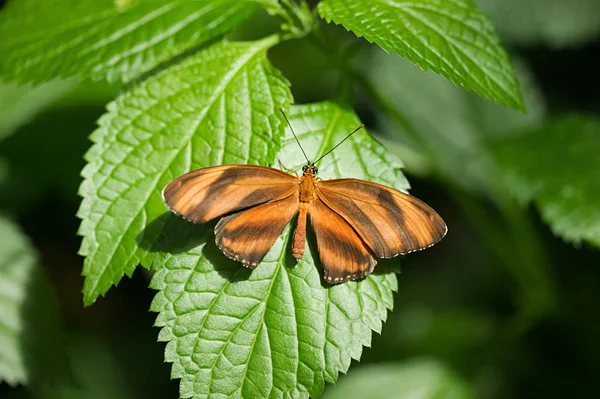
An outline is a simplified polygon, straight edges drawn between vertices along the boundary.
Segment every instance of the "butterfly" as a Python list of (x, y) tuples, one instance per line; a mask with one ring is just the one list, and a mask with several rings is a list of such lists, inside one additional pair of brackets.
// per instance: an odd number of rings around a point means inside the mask
[(343, 140), (314, 162), (309, 161), (284, 112), (280, 109), (308, 163), (303, 166), (301, 177), (274, 168), (254, 165), (225, 165), (202, 168), (187, 173), (171, 181), (163, 190), (163, 198), (168, 207), (177, 214), (192, 222), (202, 224), (220, 217), (214, 229), (216, 244), (226, 256), (252, 269), (256, 268), (293, 217), (298, 215), (292, 242), (292, 254), (297, 261), (304, 255), (308, 216), (314, 232), (325, 281), (331, 285), (365, 277), (372, 272), (379, 259), (390, 258), (431, 247), (445, 236), (448, 228), (442, 218), (430, 207), (416, 197), (377, 183), (350, 178), (323, 180), (317, 177), (317, 163), (363, 126), (359, 126)]

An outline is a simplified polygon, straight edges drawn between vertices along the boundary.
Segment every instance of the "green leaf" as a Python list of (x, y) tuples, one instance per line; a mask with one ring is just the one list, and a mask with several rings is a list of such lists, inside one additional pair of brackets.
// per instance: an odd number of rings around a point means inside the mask
[(0, 141), (13, 133), (21, 126), (31, 121), (34, 116), (62, 97), (74, 87), (75, 81), (64, 81), (56, 80), (34, 88), (30, 85), (5, 84), (0, 82)]
[(288, 82), (267, 61), (266, 52), (279, 39), (270, 37), (260, 41), (243, 43), (219, 42), (176, 65), (147, 80), (108, 105), (108, 112), (99, 121), (100, 126), (90, 137), (95, 144), (86, 155), (87, 164), (82, 173), (85, 178), (79, 192), (84, 198), (78, 213), (82, 221), (79, 232), (84, 238), (79, 252), (86, 257), (84, 265), (84, 302), (88, 306), (126, 274), (130, 276), (139, 262), (148, 255), (148, 249), (162, 229), (160, 221), (145, 229), (166, 210), (160, 194), (165, 185), (175, 177), (197, 167), (227, 163), (244, 163), (263, 164), (273, 162), (279, 147), (280, 122), (276, 114), (278, 106), (285, 106), (292, 101)]
[(600, 3), (596, 0), (572, 0), (568, 1), (558, 0), (475, 0), (482, 10), (488, 13), (495, 24), (502, 39), (508, 42), (523, 45), (545, 44), (554, 48), (563, 48), (569, 46), (575, 46), (597, 38), (600, 33)]
[(211, 0), (131, 1), (127, 2), (111, 0), (46, 0), (42, 2), (35, 0), (12, 0), (0, 14), (0, 53), (4, 55), (0, 63), (0, 76), (7, 80), (39, 82), (58, 77), (78, 76), (82, 78), (105, 79), (109, 81), (128, 80), (155, 67), (191, 47), (205, 42), (232, 29), (249, 16), (256, 7), (256, 2), (249, 0)]
[(598, 178), (600, 171), (600, 120), (594, 116), (573, 115), (552, 120), (543, 127), (498, 142), (494, 149), (497, 159), (505, 174), (506, 186), (512, 193), (524, 202), (532, 201), (539, 210), (543, 218), (552, 228), (555, 233), (568, 241), (578, 242), (586, 241), (600, 247), (600, 182)]
[[(340, 24), (360, 37), (364, 36), (370, 42), (374, 42), (388, 52), (395, 52), (426, 70), (431, 70), (441, 75), (452, 82), (498, 103), (525, 110), (518, 82), (507, 56), (489, 20), (474, 4), (471, 0), (324, 0), (319, 3), (318, 9), (320, 16), (328, 21)], [(391, 82), (400, 74), (386, 76)]]
[[(404, 165), (401, 161), (362, 129), (354, 135), (319, 163), (319, 176), (324, 179), (350, 177), (375, 181), (400, 190), (405, 191), (409, 189), (410, 185), (400, 170)], [(323, 154), (339, 143), (351, 132), (360, 125), (360, 121), (354, 113), (331, 102), (322, 102), (303, 106), (296, 106), (291, 109), (290, 113), (286, 113), (308, 157), (312, 160), (320, 158)], [(278, 158), (287, 169), (300, 170), (306, 161), (295, 140), (289, 130)]]
[(65, 366), (61, 352), (62, 346), (60, 324), (56, 300), (46, 277), (37, 262), (35, 252), (18, 228), (6, 218), (0, 216), (0, 382), (4, 381), (11, 385), (22, 384), (32, 385), (53, 383), (56, 376)]
[[(327, 382), (334, 383), (340, 371), (346, 372), (352, 359), (359, 359), (364, 345), (370, 345), (372, 330), (380, 332), (382, 323), (393, 304), (393, 292), (397, 290), (396, 274), (379, 265), (373, 274), (359, 282), (354, 281), (334, 286), (324, 286), (321, 269), (311, 237), (304, 258), (296, 264), (289, 248), (292, 230), (289, 226), (256, 269), (251, 271), (225, 257), (214, 244), (212, 226), (195, 226), (173, 215), (172, 227), (164, 238), (163, 249), (154, 265), (156, 272), (150, 285), (158, 291), (151, 308), (159, 313), (156, 324), (162, 328), (158, 339), (168, 342), (165, 355), (165, 360), (173, 363), (172, 377), (181, 379), (181, 398), (231, 397), (236, 398), (299, 398), (318, 397)], [(321, 177), (348, 177), (365, 178), (402, 189), (409, 186), (399, 170), (400, 163), (364, 131), (354, 135), (320, 164)], [(306, 151), (313, 160), (342, 139), (360, 123), (352, 111), (342, 109), (330, 102), (292, 107), (287, 114)], [(285, 167), (294, 168), (306, 163), (289, 130), (279, 157)]]
[(355, 371), (344, 377), (335, 388), (327, 391), (323, 398), (328, 399), (351, 399), (355, 398), (386, 399), (392, 398), (397, 399), (472, 399), (474, 395), (469, 385), (436, 359), (419, 358), (400, 363), (393, 363), (362, 366)]

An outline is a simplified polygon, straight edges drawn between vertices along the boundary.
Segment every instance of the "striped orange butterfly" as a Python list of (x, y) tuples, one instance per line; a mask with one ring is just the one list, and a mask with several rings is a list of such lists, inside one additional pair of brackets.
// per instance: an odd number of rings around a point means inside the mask
[[(308, 215), (316, 237), (317, 247), (326, 283), (335, 284), (362, 278), (372, 272), (379, 258), (389, 258), (430, 247), (443, 238), (447, 231), (446, 223), (432, 208), (417, 198), (397, 190), (375, 183), (351, 178), (328, 180), (318, 179), (316, 163), (360, 129), (361, 125), (315, 162), (310, 162), (301, 146), (300, 147), (308, 163), (302, 168), (303, 176), (295, 176), (273, 168), (253, 165), (224, 165), (198, 169), (174, 179), (163, 189), (163, 199), (172, 211), (195, 223), (205, 223), (216, 218), (221, 218), (215, 228), (216, 243), (225, 255), (252, 269), (256, 267), (294, 216), (298, 214), (297, 225), (293, 237), (292, 254), (298, 261), (304, 254), (307, 220)], [(285, 119), (292, 128), (281, 107), (280, 109)]]

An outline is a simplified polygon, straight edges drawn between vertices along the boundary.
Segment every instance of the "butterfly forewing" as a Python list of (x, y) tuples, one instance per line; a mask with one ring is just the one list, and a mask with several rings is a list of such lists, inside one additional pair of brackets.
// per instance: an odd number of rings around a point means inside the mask
[(286, 198), (298, 192), (297, 184), (298, 178), (273, 168), (251, 165), (224, 165), (199, 169), (180, 176), (167, 185), (163, 191), (163, 197), (168, 206), (176, 213), (196, 223), (205, 223), (210, 220), (226, 214), (268, 202)]
[(377, 262), (366, 245), (348, 222), (317, 198), (316, 198), (309, 208), (310, 220), (316, 236), (317, 247), (324, 274), (324, 279), (330, 283), (341, 283), (351, 279), (357, 279), (368, 275), (373, 269)]
[(336, 179), (338, 180), (319, 181), (316, 190), (317, 197), (336, 213), (340, 215), (359, 235), (369, 247), (377, 258), (388, 258), (426, 248), (436, 243), (445, 235), (447, 228), (441, 217), (429, 206), (417, 198), (385, 186), (357, 179)]
[(216, 243), (225, 255), (240, 262), (247, 267), (254, 269), (273, 245), (291, 219), (298, 210), (298, 191), (296, 193), (278, 201), (268, 202), (233, 214), (222, 218), (215, 228)]

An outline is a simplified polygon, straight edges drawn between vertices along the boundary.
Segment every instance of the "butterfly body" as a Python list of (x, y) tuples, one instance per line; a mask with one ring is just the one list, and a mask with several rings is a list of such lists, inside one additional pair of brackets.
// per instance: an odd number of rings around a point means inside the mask
[(437, 242), (446, 234), (447, 228), (441, 217), (425, 203), (407, 194), (379, 184), (356, 179), (322, 180), (316, 177), (317, 168), (311, 162), (303, 167), (303, 176), (294, 176), (273, 168), (250, 165), (225, 165), (199, 169), (180, 176), (167, 185), (163, 191), (163, 197), (168, 206), (176, 213), (195, 223), (205, 223), (212, 219), (221, 218), (215, 227), (215, 241), (224, 254), (250, 268), (256, 267), (294, 216), (298, 215), (292, 242), (292, 255), (299, 260), (304, 254), (308, 217), (316, 237), (319, 257), (324, 270), (324, 281), (334, 284), (364, 277), (373, 271), (378, 259), (389, 258), (429, 247)]
[(316, 172), (316, 168), (312, 165), (307, 165), (303, 170), (303, 176), (299, 178), (299, 199), (297, 224), (293, 238), (292, 253), (296, 260), (300, 260), (304, 253), (306, 234), (306, 230), (308, 211), (313, 201), (317, 180), (315, 176)]

